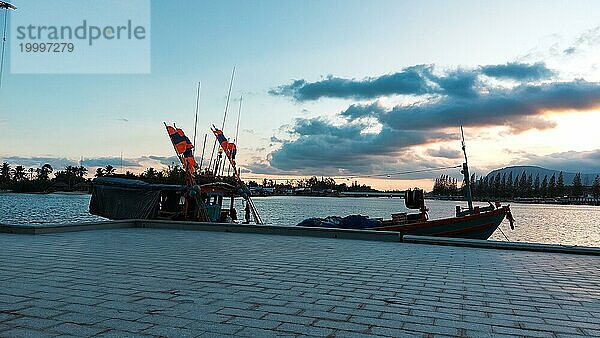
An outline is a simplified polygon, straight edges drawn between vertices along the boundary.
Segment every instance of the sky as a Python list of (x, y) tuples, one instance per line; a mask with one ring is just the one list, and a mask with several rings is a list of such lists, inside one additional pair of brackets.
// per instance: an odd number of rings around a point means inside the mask
[[(8, 49), (0, 93), (0, 161), (37, 167), (48, 161), (56, 167), (79, 162), (89, 167), (111, 164), (125, 170), (139, 171), (148, 166), (160, 167), (173, 161), (174, 154), (162, 122), (175, 123), (193, 135), (197, 82), (202, 83), (199, 111), (198, 154), (210, 125), (221, 125), (232, 68), (237, 68), (224, 133), (234, 138), (239, 99), (243, 95), (237, 158), (246, 178), (274, 177), (285, 178), (312, 176), (355, 177), (360, 182), (387, 189), (427, 185), (442, 172), (396, 175), (379, 180), (364, 176), (392, 174), (461, 164), (459, 125), (464, 125), (471, 170), (479, 175), (510, 165), (537, 165), (560, 170), (600, 173), (600, 84), (600, 3), (596, 1), (250, 1), (152, 1), (150, 9), (150, 71), (142, 74), (19, 74), (11, 71), (11, 53)], [(13, 0), (18, 10), (10, 13), (9, 21), (36, 9), (29, 1)], [(208, 135), (208, 154), (212, 147), (213, 135)], [(458, 169), (443, 172), (458, 176)]]

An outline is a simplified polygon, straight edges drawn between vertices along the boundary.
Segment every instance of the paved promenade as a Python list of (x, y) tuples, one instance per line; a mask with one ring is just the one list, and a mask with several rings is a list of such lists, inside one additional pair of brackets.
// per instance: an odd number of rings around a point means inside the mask
[(457, 336), (475, 337), (506, 336), (559, 337), (600, 336), (600, 256), (594, 256), (381, 242), (269, 235), (150, 229), (116, 229), (40, 235), (0, 234), (0, 337), (76, 336), (107, 337), (165, 336), (170, 337), (210, 337), (231, 335), (253, 337), (286, 336), (368, 337)]

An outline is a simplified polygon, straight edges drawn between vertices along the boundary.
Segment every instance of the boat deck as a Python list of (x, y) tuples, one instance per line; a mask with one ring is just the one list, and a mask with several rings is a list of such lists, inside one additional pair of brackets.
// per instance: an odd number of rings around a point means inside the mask
[(254, 337), (283, 336), (361, 337), (376, 336), (402, 337), (421, 336), (509, 337), (516, 336), (551, 337), (600, 336), (600, 256), (357, 240), (346, 240), (301, 236), (275, 236), (266, 234), (126, 228), (32, 235), (0, 233), (0, 337), (68, 336), (117, 337), (129, 336), (208, 337), (231, 335)]

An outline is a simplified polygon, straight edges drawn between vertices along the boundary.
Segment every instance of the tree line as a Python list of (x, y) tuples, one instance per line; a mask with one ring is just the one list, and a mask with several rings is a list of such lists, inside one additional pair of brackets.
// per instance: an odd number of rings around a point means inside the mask
[[(513, 172), (511, 171), (507, 174), (506, 172), (477, 177), (475, 174), (471, 175), (470, 182), (472, 194), (475, 199), (493, 199), (532, 198), (554, 198), (567, 196), (572, 197), (582, 197), (587, 195), (591, 195), (595, 198), (600, 198), (600, 176), (596, 176), (591, 186), (585, 186), (582, 181), (581, 173), (577, 173), (570, 184), (565, 183), (563, 172), (559, 172), (558, 176), (552, 174), (549, 178), (547, 174), (540, 178), (539, 172), (534, 178), (532, 174), (525, 171), (513, 177)], [(432, 190), (432, 194), (442, 196), (457, 196), (464, 195), (464, 181), (458, 188), (457, 180), (447, 175), (443, 175), (436, 179)]]
[[(0, 167), (0, 190), (7, 190), (15, 192), (39, 192), (62, 191), (89, 191), (91, 179), (87, 177), (88, 172), (88, 168), (81, 166), (75, 166), (67, 165), (61, 170), (56, 170), (49, 164), (45, 164), (38, 168), (26, 168), (21, 165), (13, 166), (5, 162)], [(135, 179), (141, 179), (150, 183), (173, 184), (184, 184), (185, 180), (185, 170), (178, 165), (169, 166), (164, 169), (160, 170), (151, 167), (139, 174), (127, 171), (123, 174), (117, 174), (115, 168), (110, 165), (96, 169), (94, 176), (99, 177), (108, 176)], [(201, 184), (213, 182), (218, 180), (207, 172), (199, 172), (197, 176), (197, 182)], [(221, 178), (220, 181), (228, 181), (233, 179), (227, 178)]]
[[(357, 181), (353, 181), (350, 185), (343, 183), (337, 184), (334, 178), (328, 177), (321, 177), (320, 179), (313, 175), (312, 177), (304, 179), (286, 180), (286, 183), (277, 183), (274, 180), (266, 178), (262, 180), (262, 187), (273, 188), (276, 193), (282, 192), (287, 189), (302, 188), (312, 191), (323, 191), (328, 190), (342, 192), (350, 191), (355, 192), (368, 192), (377, 191), (370, 186), (365, 184), (360, 185)], [(248, 187), (256, 187), (261, 186), (258, 181), (248, 181)]]

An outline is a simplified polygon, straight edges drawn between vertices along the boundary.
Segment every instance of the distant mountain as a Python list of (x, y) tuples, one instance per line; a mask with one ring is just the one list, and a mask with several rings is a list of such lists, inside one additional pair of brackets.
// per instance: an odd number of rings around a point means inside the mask
[[(493, 170), (487, 175), (489, 176), (506, 173), (507, 177), (511, 171), (514, 179), (517, 175), (521, 176), (524, 170), (527, 174), (527, 175), (532, 174), (534, 180), (538, 173), (541, 181), (547, 174), (548, 180), (554, 173), (557, 179), (560, 172), (559, 170), (553, 170), (535, 166), (511, 166), (505, 168)], [(583, 184), (587, 186), (591, 186), (596, 176), (600, 174), (600, 173), (588, 174), (581, 173), (581, 176)], [(576, 173), (563, 171), (565, 185), (571, 185), (571, 184)]]

